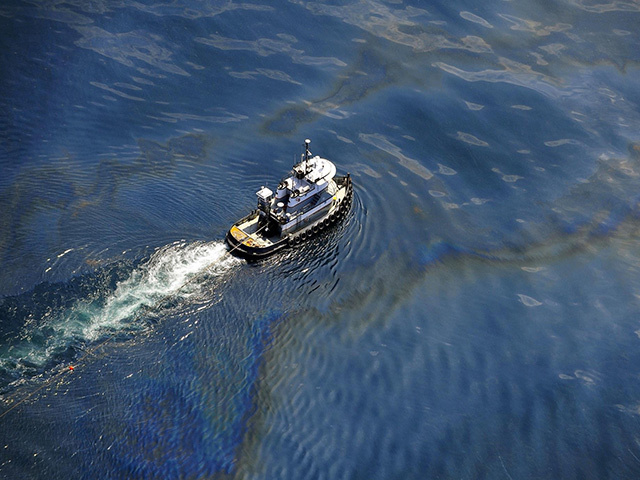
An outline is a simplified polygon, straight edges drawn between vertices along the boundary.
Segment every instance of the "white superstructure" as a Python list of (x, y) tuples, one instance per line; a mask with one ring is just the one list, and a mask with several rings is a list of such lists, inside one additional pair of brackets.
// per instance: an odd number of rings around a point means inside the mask
[[(274, 195), (270, 189), (263, 187), (257, 192), (258, 200), (258, 207), (262, 222), (275, 222), (279, 228), (282, 235), (294, 232), (323, 213), (330, 207), (337, 189), (337, 186), (333, 179), (336, 174), (336, 166), (328, 160), (317, 156), (313, 156), (309, 150), (310, 139), (305, 141), (305, 151), (299, 163), (294, 166), (290, 176), (281, 181)], [(275, 225), (266, 228), (274, 229)]]
[(304, 152), (299, 163), (295, 164), (288, 176), (280, 182), (275, 192), (264, 186), (256, 192), (258, 199), (258, 206), (251, 213), (234, 223), (227, 233), (226, 239), (232, 253), (252, 261), (263, 258), (285, 248), (299, 245), (341, 221), (347, 214), (352, 203), (353, 187), (350, 175), (336, 175), (336, 168), (332, 162), (319, 156), (313, 156), (309, 150), (310, 140), (305, 140)]

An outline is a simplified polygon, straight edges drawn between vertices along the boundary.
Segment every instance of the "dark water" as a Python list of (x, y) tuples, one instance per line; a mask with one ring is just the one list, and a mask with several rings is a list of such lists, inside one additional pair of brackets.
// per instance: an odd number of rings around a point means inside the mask
[[(11, 1), (0, 6), (0, 470), (1, 478), (478, 479), (560, 478), (629, 479), (640, 477), (640, 74), (640, 4), (637, 0), (448, 2), (356, 1), (243, 3), (178, 0), (170, 2)], [(340, 172), (351, 172), (356, 186), (353, 209), (344, 224), (303, 248), (250, 266), (225, 254), (225, 229), (254, 206), (254, 191), (284, 176), (307, 136), (314, 152), (335, 161)]]

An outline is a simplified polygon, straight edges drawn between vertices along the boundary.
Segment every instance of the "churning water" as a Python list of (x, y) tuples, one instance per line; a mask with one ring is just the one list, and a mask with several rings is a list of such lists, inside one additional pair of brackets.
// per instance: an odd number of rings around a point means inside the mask
[[(71, 360), (76, 349), (81, 350), (100, 340), (118, 333), (144, 329), (149, 319), (172, 305), (188, 302), (198, 297), (200, 284), (222, 275), (240, 261), (228, 254), (224, 243), (217, 242), (178, 242), (158, 249), (146, 260), (129, 269), (121, 265), (110, 266), (83, 279), (75, 279), (72, 285), (51, 285), (45, 291), (4, 300), (2, 309), (4, 336), (0, 361), (2, 377), (22, 379), (26, 373), (40, 372), (61, 359)], [(72, 299), (71, 292), (78, 292), (77, 283), (83, 284), (77, 299)], [(52, 309), (51, 296), (61, 303)], [(18, 330), (10, 331), (11, 326), (22, 325)]]

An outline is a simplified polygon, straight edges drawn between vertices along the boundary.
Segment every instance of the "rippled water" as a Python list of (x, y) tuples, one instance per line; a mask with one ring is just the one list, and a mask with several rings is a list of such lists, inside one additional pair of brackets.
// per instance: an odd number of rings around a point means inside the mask
[[(640, 209), (640, 78), (638, 74), (640, 6), (635, 0), (540, 2), (279, 1), (267, 4), (231, 2), (42, 2), (13, 0), (0, 6), (0, 470), (1, 478), (236, 478), (240, 479), (471, 478), (637, 478), (640, 474), (640, 325)], [(254, 207), (254, 191), (277, 183), (298, 156), (304, 138), (312, 138), (311, 149), (353, 175), (354, 206), (344, 223), (303, 247), (251, 265), (227, 255), (222, 238), (232, 222)]]

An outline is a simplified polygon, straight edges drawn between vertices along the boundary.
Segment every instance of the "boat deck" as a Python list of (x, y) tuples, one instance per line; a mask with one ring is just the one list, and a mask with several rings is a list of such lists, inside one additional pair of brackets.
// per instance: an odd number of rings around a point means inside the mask
[[(241, 220), (230, 229), (229, 233), (236, 242), (250, 248), (257, 248), (262, 249), (271, 247), (282, 240), (283, 236), (275, 235), (266, 238), (259, 230), (258, 223), (259, 216), (256, 211)], [(285, 234), (285, 237), (291, 234), (298, 234), (312, 228), (320, 216), (324, 217), (331, 214), (343, 201), (347, 194), (347, 188), (333, 184), (329, 190), (333, 200), (328, 210), (324, 208), (318, 212), (319, 215), (314, 215), (301, 225), (302, 228), (298, 228)]]
[(260, 248), (266, 248), (271, 246), (280, 240), (280, 236), (276, 235), (269, 237), (265, 237), (259, 233), (257, 235), (258, 229), (258, 221), (259, 217), (257, 214), (248, 217), (242, 220), (231, 228), (230, 232), (234, 239), (249, 247)]
[(329, 196), (330, 205), (325, 208), (322, 204), (312, 205), (311, 209), (307, 211), (304, 219), (281, 234), (265, 237), (264, 234), (266, 230), (259, 226), (260, 211), (256, 209), (248, 215), (235, 223), (227, 233), (227, 241), (234, 255), (253, 260), (265, 257), (291, 245), (298, 245), (342, 219), (351, 205), (352, 188), (351, 178), (348, 174), (344, 177), (337, 177), (336, 188), (332, 189), (333, 195)]

